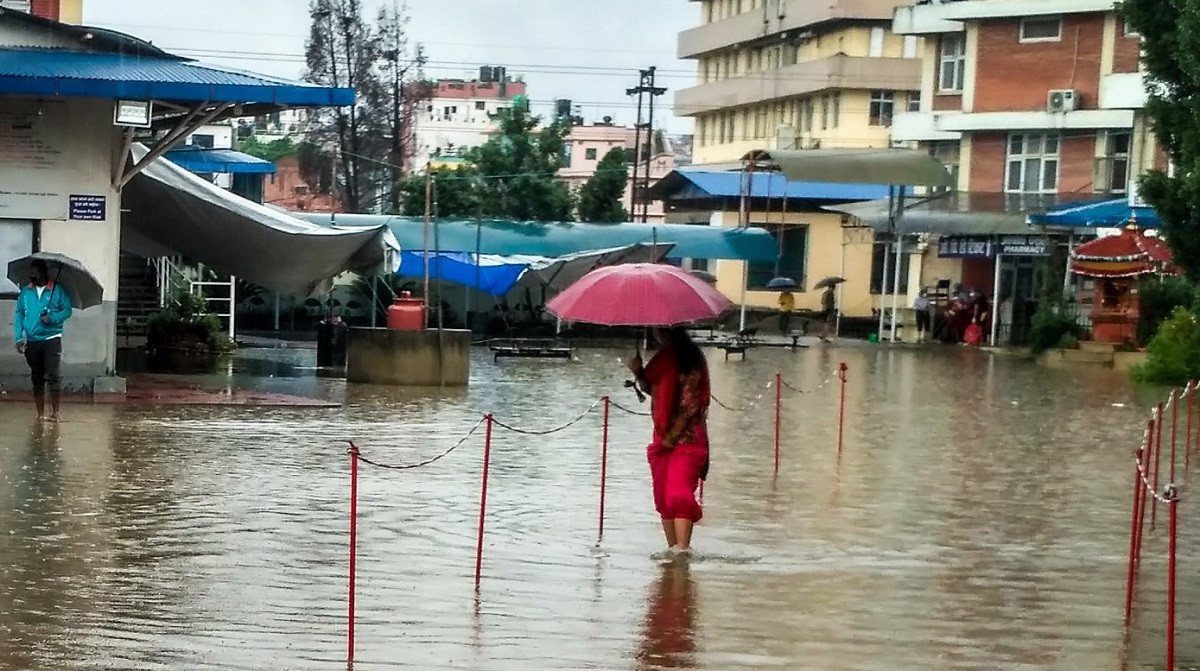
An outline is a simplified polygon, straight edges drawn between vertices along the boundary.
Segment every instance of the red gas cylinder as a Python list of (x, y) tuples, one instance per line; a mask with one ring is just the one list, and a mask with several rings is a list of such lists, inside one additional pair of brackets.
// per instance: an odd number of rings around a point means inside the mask
[(404, 290), (387, 310), (387, 328), (397, 330), (423, 330), (425, 326), (425, 302), (421, 299), (412, 297), (410, 292)]

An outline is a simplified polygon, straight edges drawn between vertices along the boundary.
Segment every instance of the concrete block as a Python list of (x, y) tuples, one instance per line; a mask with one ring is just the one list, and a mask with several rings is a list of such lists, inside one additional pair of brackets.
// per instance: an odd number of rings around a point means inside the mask
[(1145, 352), (1115, 352), (1113, 360), (1113, 368), (1119, 371), (1125, 372), (1129, 372), (1135, 367), (1144, 363), (1149, 355)]
[(1110, 352), (1101, 352), (1080, 350), (1065, 350), (1063, 353), (1063, 360), (1069, 363), (1086, 364), (1106, 366), (1113, 366), (1114, 353)]
[(92, 393), (95, 395), (125, 395), (127, 391), (126, 379), (119, 377), (96, 377), (92, 383)]
[(348, 334), (346, 376), (348, 382), (398, 385), (403, 386), (466, 386), (469, 381), (469, 369), (471, 332), (466, 330), (444, 330), (439, 333), (435, 330), (415, 331), (403, 331), (380, 328), (350, 328)]

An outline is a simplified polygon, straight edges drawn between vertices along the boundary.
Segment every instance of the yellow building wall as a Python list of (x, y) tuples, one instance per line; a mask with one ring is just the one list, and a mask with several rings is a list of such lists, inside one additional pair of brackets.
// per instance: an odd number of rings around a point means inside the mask
[[(852, 317), (870, 317), (879, 297), (870, 294), (871, 261), (874, 236), (869, 230), (843, 228), (840, 215), (831, 213), (788, 213), (785, 218), (780, 212), (752, 212), (751, 222), (768, 222), (767, 226), (790, 225), (804, 225), (808, 227), (806, 258), (806, 274), (801, 288), (794, 293), (797, 310), (820, 310), (821, 292), (812, 290), (812, 286), (824, 277), (838, 275), (848, 280), (840, 288), (839, 307), (844, 315)], [(717, 288), (735, 303), (741, 305), (745, 262), (724, 260), (718, 262), (716, 270)], [(779, 291), (746, 291), (745, 303), (750, 308), (776, 309)], [(738, 221), (738, 212), (723, 212), (715, 215), (722, 226), (735, 227)]]
[(60, 0), (60, 12), (59, 19), (61, 22), (78, 25), (82, 24), (83, 20), (83, 0)]

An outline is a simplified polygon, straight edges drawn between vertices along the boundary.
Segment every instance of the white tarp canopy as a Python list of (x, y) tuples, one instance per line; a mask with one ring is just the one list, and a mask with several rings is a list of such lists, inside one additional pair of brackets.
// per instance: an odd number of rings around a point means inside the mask
[[(249, 201), (216, 186), (166, 160), (159, 158), (129, 182), (123, 192), (122, 249), (144, 256), (154, 257), (178, 254), (264, 287), (284, 294), (307, 295), (318, 285), (348, 270), (368, 275), (395, 270), (386, 250), (389, 234), (386, 227), (332, 228), (300, 220), (278, 210)], [(140, 160), (148, 151), (143, 145), (132, 147), (133, 160)]]

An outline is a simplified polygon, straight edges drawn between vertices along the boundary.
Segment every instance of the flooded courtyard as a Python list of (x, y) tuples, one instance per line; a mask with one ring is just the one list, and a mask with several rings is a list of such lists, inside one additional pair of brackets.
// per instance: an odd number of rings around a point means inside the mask
[[(541, 436), (495, 430), (482, 587), (476, 597), (473, 582), (483, 431), (434, 465), (402, 472), (361, 466), (359, 510), (358, 669), (855, 669), (1162, 669), (1165, 590), (1162, 531), (1148, 536), (1134, 634), (1126, 641), (1122, 622), (1133, 447), (1157, 390), (1137, 390), (1112, 370), (1048, 370), (1024, 361), (956, 348), (919, 351), (816, 347), (796, 352), (752, 350), (744, 363), (710, 352), (714, 395), (742, 412), (712, 408), (713, 463), (691, 566), (663, 566), (651, 556), (662, 548), (644, 456), (648, 418), (612, 411), (606, 531), (597, 549), (601, 413), (596, 408), (562, 432)], [(490, 411), (507, 424), (533, 430), (551, 429), (579, 416), (606, 393), (628, 408), (643, 409), (626, 389), (619, 351), (582, 350), (573, 362), (493, 361), (484, 349), (476, 352), (470, 389), (441, 391), (352, 386), (313, 374), (310, 350), (246, 351), (237, 366), (238, 384), (344, 402), (334, 409), (68, 405), (62, 425), (40, 427), (25, 404), (0, 402), (0, 665), (4, 669), (345, 669), (349, 438), (371, 459), (399, 465), (443, 453)], [(1192, 507), (1184, 507), (1181, 536), (1179, 657), (1185, 669), (1200, 664), (1200, 594)], [(792, 386), (809, 390), (828, 378), (842, 360), (850, 366), (844, 454), (837, 456), (837, 385), (806, 394), (783, 392), (782, 467), (773, 477), (773, 391), (765, 388), (777, 369)]]

